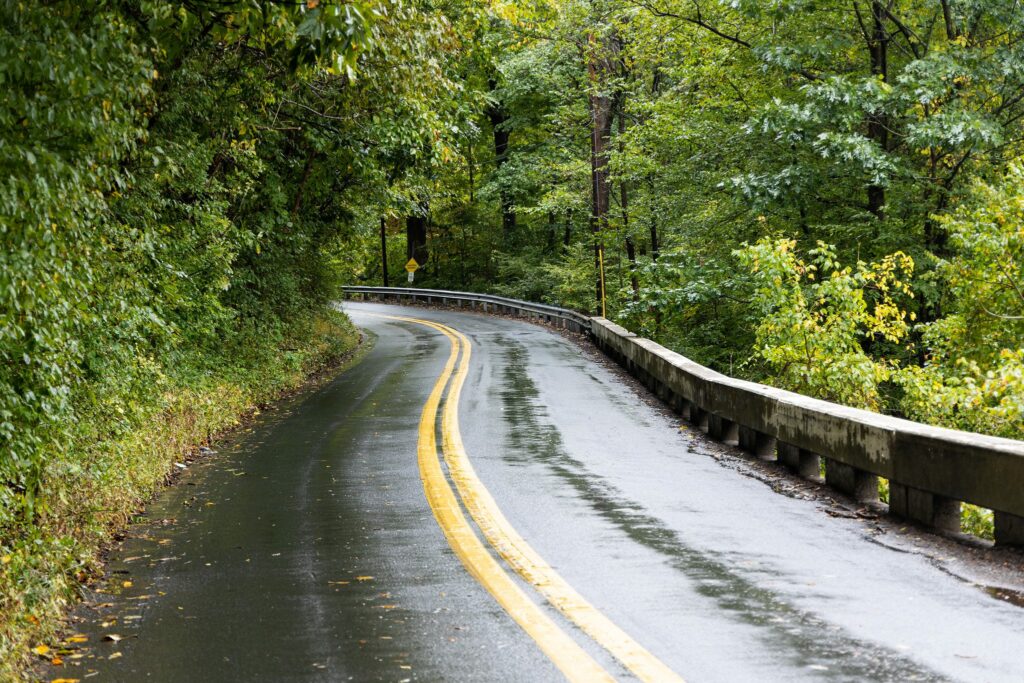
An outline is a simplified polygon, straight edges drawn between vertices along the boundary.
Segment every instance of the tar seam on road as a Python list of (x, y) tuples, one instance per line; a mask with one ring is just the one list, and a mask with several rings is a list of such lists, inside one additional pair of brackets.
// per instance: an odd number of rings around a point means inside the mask
[[(393, 316), (381, 316), (428, 326), (442, 332), (452, 343), (451, 365), (461, 346), (462, 355), (447, 395), (442, 418), (442, 449), (449, 473), (467, 510), (486, 539), (503, 559), (567, 618), (617, 659), (642, 681), (683, 683), (683, 679), (610, 620), (576, 591), (518, 534), (476, 474), (463, 445), (459, 428), (458, 407), (461, 391), (467, 375), (471, 353), (471, 342), (461, 332), (445, 325), (431, 321)], [(447, 365), (436, 390), (438, 401), (451, 373)], [(431, 422), (429, 450), (436, 462), (436, 439)], [(421, 421), (421, 458), (423, 454), (424, 423)], [(443, 484), (452, 492), (445, 479)], [(436, 404), (433, 415), (436, 421)]]

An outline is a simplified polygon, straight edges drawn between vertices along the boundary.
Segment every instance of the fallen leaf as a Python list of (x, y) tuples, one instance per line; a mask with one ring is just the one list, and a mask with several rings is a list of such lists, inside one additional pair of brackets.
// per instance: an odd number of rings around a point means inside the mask
[(125, 581), (121, 584), (123, 588), (128, 588), (132, 587), (133, 583), (132, 581)]
[(80, 679), (74, 678), (76, 679), (66, 678), (59, 678), (54, 680), (50, 683), (80, 683)]
[(59, 657), (55, 656), (52, 660), (51, 658), (51, 664), (58, 666), (63, 664), (63, 660)]
[(36, 654), (41, 656), (45, 656), (49, 653), (50, 649), (48, 646), (42, 644), (32, 648), (32, 652)]
[(119, 658), (122, 656), (122, 652), (114, 652), (107, 658), (111, 660)]
[(87, 636), (79, 634), (67, 638), (67, 642), (74, 643), (83, 643), (89, 640)]
[(105, 641), (109, 641), (117, 643), (123, 639), (122, 635), (114, 634), (106, 634), (103, 639)]
[(363, 582), (375, 579), (374, 578), (373, 576), (363, 575), (365, 576), (358, 576), (357, 575), (356, 580), (362, 582)]

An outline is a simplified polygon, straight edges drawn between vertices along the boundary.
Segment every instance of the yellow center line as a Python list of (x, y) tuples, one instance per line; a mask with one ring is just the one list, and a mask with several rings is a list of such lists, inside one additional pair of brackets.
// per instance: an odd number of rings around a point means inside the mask
[(500, 556), (543, 595), (555, 607), (643, 681), (670, 681), (682, 683), (683, 679), (643, 647), (579, 594), (516, 532), (476, 473), (465, 450), (459, 429), (458, 406), (462, 388), (468, 372), (472, 344), (461, 332), (443, 325), (431, 324), (447, 334), (454, 334), (461, 342), (464, 349), (457, 373), (448, 394), (442, 419), (442, 435), (443, 451), (450, 475), (467, 509), (481, 531)]
[(437, 452), (436, 427), (439, 405), (444, 389), (452, 375), (460, 349), (459, 339), (429, 321), (393, 316), (378, 316), (426, 325), (444, 333), (451, 343), (451, 351), (443, 372), (434, 385), (421, 414), (418, 435), (417, 459), (426, 497), (437, 521), (453, 550), (466, 568), (491, 594), (506, 611), (531, 637), (568, 680), (584, 682), (597, 681), (611, 682), (615, 679), (604, 669), (527, 596), (491, 555), (475, 533), (464, 515), (456, 497), (443, 472)]

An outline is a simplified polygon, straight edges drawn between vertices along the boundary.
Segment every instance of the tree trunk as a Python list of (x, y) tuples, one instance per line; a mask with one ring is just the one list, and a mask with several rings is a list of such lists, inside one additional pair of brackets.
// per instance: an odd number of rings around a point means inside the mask
[(651, 214), (649, 230), (650, 234), (651, 250), (651, 254), (652, 260), (656, 262), (660, 255), (660, 249), (657, 220), (652, 210)]
[[(629, 220), (628, 183), (624, 180), (619, 180), (620, 206), (623, 232), (625, 236), (625, 244), (627, 256), (629, 262), (630, 282), (634, 301), (639, 301), (639, 287), (637, 275), (637, 267), (636, 248), (630, 229)], [(624, 103), (624, 96), (620, 94), (616, 99), (618, 114), (619, 151), (624, 154), (624, 143), (622, 139), (625, 132)]]
[(381, 217), (380, 222), (381, 255), (382, 261), (383, 286), (387, 287), (390, 286), (389, 281), (387, 248), (386, 231), (386, 221), (385, 217)]
[[(506, 127), (509, 117), (506, 109), (499, 100), (488, 106), (486, 112), (492, 126), (493, 133), (496, 167), (499, 172), (504, 164), (508, 161), (508, 149), (511, 131)], [(511, 244), (516, 232), (517, 219), (511, 194), (503, 183), (499, 183), (499, 197), (501, 206), (502, 218), (503, 237), (506, 244)], [(489, 90), (493, 93), (497, 87), (496, 81), (492, 78), (489, 82)]]
[(557, 241), (557, 232), (556, 217), (554, 211), (548, 211), (548, 223), (546, 251), (549, 253), (554, 253)]
[(594, 236), (595, 282), (597, 308), (600, 312), (604, 297), (604, 287), (602, 267), (603, 253), (603, 235), (608, 225), (608, 215), (610, 200), (610, 188), (608, 178), (609, 151), (612, 125), (613, 101), (606, 89), (614, 72), (615, 42), (613, 38), (606, 38), (600, 41), (591, 33), (588, 40), (590, 52), (588, 63), (588, 74), (590, 82), (591, 146), (592, 205), (590, 225)]
[(949, 0), (940, 0), (947, 38), (950, 41), (955, 40), (960, 36)]
[[(889, 37), (884, 24), (886, 13), (885, 8), (880, 0), (871, 0), (872, 28), (869, 49), (872, 75), (879, 77), (884, 82), (888, 82), (887, 53)], [(889, 152), (889, 119), (884, 113), (875, 112), (868, 116), (868, 137), (879, 145), (883, 151)], [(868, 211), (882, 221), (885, 217), (884, 209), (886, 198), (885, 188), (878, 184), (870, 184), (867, 189), (868, 199)]]
[(475, 163), (473, 155), (473, 144), (471, 139), (467, 148), (467, 162), (469, 186), (469, 203), (473, 204), (475, 200)]
[[(650, 192), (651, 202), (649, 232), (652, 261), (657, 261), (660, 255), (660, 247), (659, 234), (656, 211), (655, 210), (656, 204), (654, 199), (656, 195), (656, 188), (653, 176), (648, 176), (648, 183)], [(655, 66), (652, 79), (651, 92), (652, 99), (659, 95), (662, 81), (662, 72), (660, 66)]]

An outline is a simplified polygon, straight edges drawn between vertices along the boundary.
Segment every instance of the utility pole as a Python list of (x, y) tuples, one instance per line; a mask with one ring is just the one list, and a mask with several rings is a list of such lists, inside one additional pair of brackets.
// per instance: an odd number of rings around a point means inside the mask
[(381, 258), (382, 256), (383, 287), (389, 287), (388, 261), (386, 235), (386, 219), (382, 216), (380, 220)]

